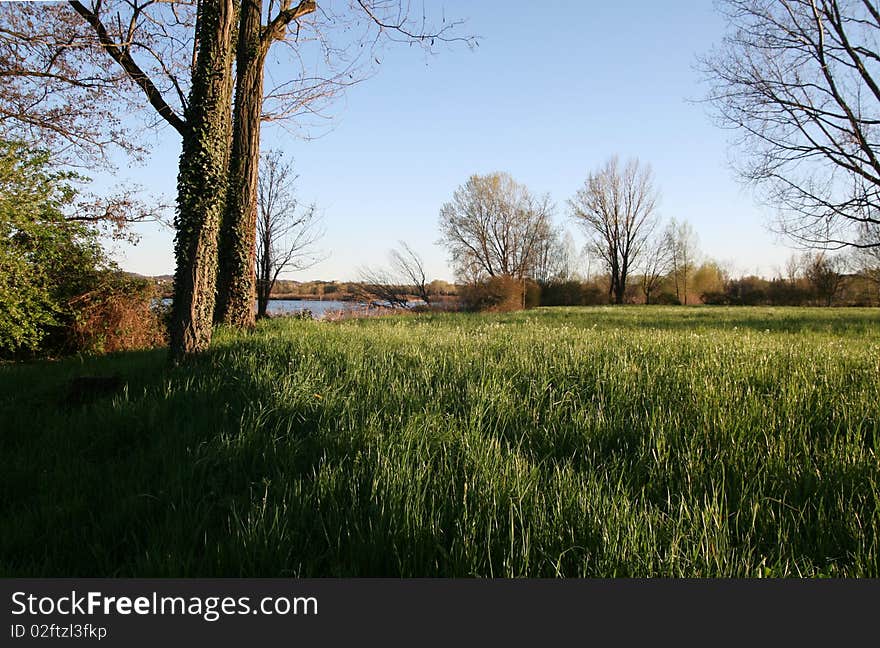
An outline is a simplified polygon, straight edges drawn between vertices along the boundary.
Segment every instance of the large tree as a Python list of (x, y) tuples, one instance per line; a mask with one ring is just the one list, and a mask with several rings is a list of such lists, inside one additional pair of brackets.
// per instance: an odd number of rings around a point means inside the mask
[(629, 160), (622, 168), (615, 156), (587, 177), (583, 185), (569, 202), (572, 217), (581, 225), (590, 240), (590, 251), (602, 260), (610, 276), (610, 293), (616, 303), (623, 303), (629, 276), (640, 260), (658, 218), (656, 210), (658, 197), (653, 182), (653, 175), (650, 166), (641, 164), (637, 159)]
[(220, 258), (218, 280), (217, 320), (237, 326), (251, 326), (254, 321), (253, 303), (256, 292), (254, 264), (257, 241), (257, 188), (259, 172), (260, 129), (264, 91), (265, 60), (273, 41), (284, 39), (289, 24), (314, 11), (316, 7), (314, 0), (302, 0), (295, 6), (288, 0), (281, 0), (276, 14), (263, 26), (263, 0), (242, 0), (238, 34), (236, 65), (237, 71), (231, 155), (226, 207), (220, 233)]
[[(87, 167), (106, 162), (115, 148), (137, 155), (145, 151), (131, 114), (140, 112), (148, 125), (156, 116), (182, 133), (184, 123), (183, 114), (192, 59), (192, 32), (195, 19), (195, 4), (183, 1), (125, 0), (94, 0), (90, 2), (38, 3), (17, 2), (0, 4), (0, 127), (6, 137), (35, 144), (52, 152), (55, 161)], [(146, 102), (152, 106), (152, 111), (138, 111)]]
[[(315, 20), (305, 24), (301, 19), (317, 11), (315, 0), (269, 0), (264, 8), (264, 0), (243, 0), (238, 38), (237, 71), (232, 152), (226, 210), (221, 231), (218, 295), (216, 320), (237, 326), (251, 326), (254, 321), (253, 300), (255, 295), (254, 270), (256, 239), (256, 186), (259, 173), (259, 143), (261, 118), (277, 119), (297, 113), (303, 106), (330, 97), (362, 74), (357, 63), (373, 50), (364, 44), (380, 42), (380, 37), (430, 47), (437, 41), (470, 41), (453, 34), (457, 23), (444, 21), (437, 27), (430, 25), (422, 14), (413, 19), (407, 4), (398, 0), (352, 0), (343, 12), (329, 3)], [(293, 45), (294, 61), (303, 61), (303, 50), (314, 44), (331, 63), (322, 73), (300, 71), (301, 82), (292, 92), (289, 78), (265, 94), (263, 88), (268, 54), (274, 43)], [(270, 111), (264, 110), (264, 98), (271, 106)], [(357, 34), (353, 40), (346, 31)], [(297, 29), (288, 29), (294, 22)]]
[[(157, 99), (173, 85), (167, 74), (154, 85), (146, 83), (147, 75), (159, 72), (156, 56), (173, 59), (178, 48), (170, 37), (161, 42), (158, 34), (182, 33), (191, 28), (192, 16), (187, 20), (186, 3), (163, 3), (163, 7), (180, 7), (169, 13), (161, 30), (157, 27), (159, 15), (154, 13), (148, 21), (142, 11), (152, 3), (128, 3), (133, 12), (122, 22), (123, 11), (117, 11), (118, 18), (108, 28), (94, 11), (121, 10), (123, 6), (107, 0), (90, 9), (80, 3), (1, 3), (0, 13), (0, 135), (7, 140), (21, 142), (50, 154), (54, 166), (78, 167), (77, 185), (87, 181), (80, 168), (111, 167), (112, 152), (121, 150), (137, 158), (145, 151), (139, 133), (148, 130), (131, 124), (130, 114), (145, 102), (144, 89), (130, 79), (123, 67), (110, 64), (93, 26), (97, 26), (118, 57), (132, 70), (138, 70), (143, 84), (151, 90), (157, 105), (169, 108), (167, 112), (178, 125), (181, 106), (172, 95), (169, 103)], [(166, 207), (160, 198), (141, 199), (142, 188), (128, 185), (99, 195), (86, 193), (78, 187), (78, 209), (68, 215), (82, 222), (102, 226), (113, 236), (133, 240), (137, 238), (129, 225), (163, 218)], [(173, 16), (178, 15), (177, 26), (171, 25)]]
[(174, 361), (205, 350), (210, 343), (215, 300), (218, 231), (223, 212), (228, 178), (229, 146), (231, 123), (230, 107), (232, 98), (232, 49), (237, 9), (234, 0), (200, 0), (199, 31), (199, 44), (186, 111), (186, 124), (183, 134), (178, 179), (175, 249), (176, 268), (174, 278), (174, 295), (170, 332), (170, 353)]
[(797, 243), (822, 248), (877, 246), (878, 237), (862, 237), (863, 230), (880, 231), (880, 62), (880, 6), (868, 0), (723, 0), (721, 4), (728, 21), (728, 32), (721, 46), (704, 59), (703, 66), (711, 85), (708, 99), (713, 103), (719, 123), (737, 132), (736, 147), (743, 152), (736, 165), (740, 176), (760, 189), (768, 203), (779, 209), (778, 229)]
[(454, 193), (451, 201), (443, 205), (440, 212), (441, 243), (447, 247), (458, 276), (463, 279), (476, 280), (488, 277), (512, 277), (520, 279), (531, 275), (545, 243), (553, 234), (550, 219), (552, 207), (548, 196), (536, 197), (524, 186), (505, 173), (493, 173), (486, 175), (474, 175)]
[[(13, 115), (12, 120), (29, 135), (44, 133), (87, 154), (103, 153), (109, 143), (124, 144), (126, 133), (111, 129), (105, 138), (86, 138), (89, 122), (76, 118), (67, 96), (86, 83), (105, 93), (111, 124), (120, 123), (113, 109), (121, 98), (133, 103), (135, 96), (181, 135), (182, 147), (178, 180), (175, 251), (177, 264), (170, 341), (172, 357), (177, 360), (205, 349), (210, 341), (216, 278), (217, 234), (226, 191), (232, 100), (232, 48), (237, 16), (236, 0), (199, 0), (197, 17), (193, 3), (146, 0), (71, 2), (43, 7), (43, 23), (63, 25), (68, 31), (13, 29), (2, 34), (18, 55), (12, 77), (19, 86), (8, 94), (14, 99), (34, 94), (32, 108)], [(26, 26), (42, 17), (31, 10), (12, 8), (3, 17), (5, 26)], [(52, 129), (52, 116), (57, 106), (66, 119), (64, 129)], [(44, 77), (51, 82), (45, 93), (33, 92), (34, 81)], [(194, 39), (191, 29), (196, 22), (199, 29)], [(188, 92), (183, 77), (191, 79)]]

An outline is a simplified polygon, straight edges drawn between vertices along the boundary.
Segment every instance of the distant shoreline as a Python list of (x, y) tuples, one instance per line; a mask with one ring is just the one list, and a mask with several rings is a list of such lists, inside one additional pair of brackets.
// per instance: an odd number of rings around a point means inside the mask
[(299, 294), (293, 295), (284, 294), (278, 295), (270, 295), (269, 300), (276, 300), (299, 301), (360, 301), (356, 295), (345, 293), (331, 293), (322, 297), (315, 295), (303, 295)]

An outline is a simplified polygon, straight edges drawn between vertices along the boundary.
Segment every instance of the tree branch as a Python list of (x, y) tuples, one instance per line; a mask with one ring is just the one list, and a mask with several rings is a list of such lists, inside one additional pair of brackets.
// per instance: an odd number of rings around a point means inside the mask
[(119, 64), (137, 86), (141, 88), (150, 103), (156, 110), (160, 116), (181, 134), (185, 133), (187, 126), (185, 121), (177, 115), (148, 76), (138, 65), (131, 56), (127, 48), (122, 48), (114, 42), (98, 15), (87, 8), (78, 0), (69, 0), (70, 6), (90, 25), (97, 35), (102, 48)]

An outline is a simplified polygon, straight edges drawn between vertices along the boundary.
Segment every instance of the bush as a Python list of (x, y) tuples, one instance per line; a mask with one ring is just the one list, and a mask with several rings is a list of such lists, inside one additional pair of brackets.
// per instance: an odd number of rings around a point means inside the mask
[(572, 280), (567, 281), (558, 281), (545, 283), (542, 287), (541, 304), (545, 306), (572, 306), (583, 305), (584, 301), (584, 284), (578, 281)]
[(166, 308), (158, 298), (156, 288), (147, 280), (128, 276), (121, 273), (106, 272), (94, 289), (71, 300), (70, 304), (72, 319), (71, 325), (66, 329), (66, 350), (77, 352), (100, 353), (156, 347), (166, 343), (167, 333)]
[(541, 306), (571, 306), (600, 305), (608, 303), (608, 294), (599, 287), (596, 283), (573, 280), (548, 282), (542, 285), (541, 296)]
[(541, 303), (542, 289), (541, 285), (530, 279), (525, 280), (525, 307), (528, 309), (537, 307), (542, 305)]
[(667, 292), (661, 292), (652, 297), (652, 305), (681, 305), (681, 301), (675, 294)]
[(704, 292), (700, 298), (703, 304), (710, 305), (731, 305), (730, 296), (724, 291), (712, 291), (708, 292)]
[(52, 333), (65, 324), (66, 302), (92, 285), (95, 270), (103, 259), (96, 233), (82, 223), (68, 219), (63, 211), (72, 205), (77, 192), (72, 184), (82, 179), (74, 174), (52, 170), (48, 153), (33, 150), (20, 143), (0, 140), (0, 314), (0, 355), (11, 357), (36, 353), (46, 348)]
[(102, 250), (96, 226), (78, 219), (75, 210), (76, 184), (84, 179), (72, 173), (56, 170), (47, 153), (33, 150), (23, 144), (0, 139), (0, 357), (13, 358), (81, 351), (108, 351), (159, 344), (165, 337), (160, 315), (155, 311), (156, 293), (147, 281), (133, 279), (118, 272)]
[(521, 281), (507, 276), (499, 276), (461, 287), (460, 292), (462, 309), (470, 311), (482, 311), (507, 312), (522, 309), (523, 301), (523, 287)]

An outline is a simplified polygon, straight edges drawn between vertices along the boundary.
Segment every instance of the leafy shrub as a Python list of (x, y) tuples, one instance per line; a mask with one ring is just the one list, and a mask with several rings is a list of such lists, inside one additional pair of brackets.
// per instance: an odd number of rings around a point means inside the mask
[(10, 356), (37, 351), (46, 344), (46, 338), (56, 329), (64, 324), (65, 302), (88, 286), (101, 257), (97, 236), (81, 223), (65, 218), (64, 209), (72, 204), (76, 192), (72, 184), (81, 178), (72, 173), (52, 171), (47, 153), (31, 150), (21, 143), (0, 140), (0, 314), (0, 354)]
[(147, 283), (124, 277), (107, 258), (100, 245), (98, 232), (92, 224), (77, 217), (74, 204), (77, 193), (75, 184), (85, 179), (75, 174), (54, 168), (47, 153), (33, 150), (21, 143), (0, 140), (0, 357), (13, 358), (78, 351), (112, 350), (153, 345), (163, 337), (159, 314), (153, 311), (154, 294)]

